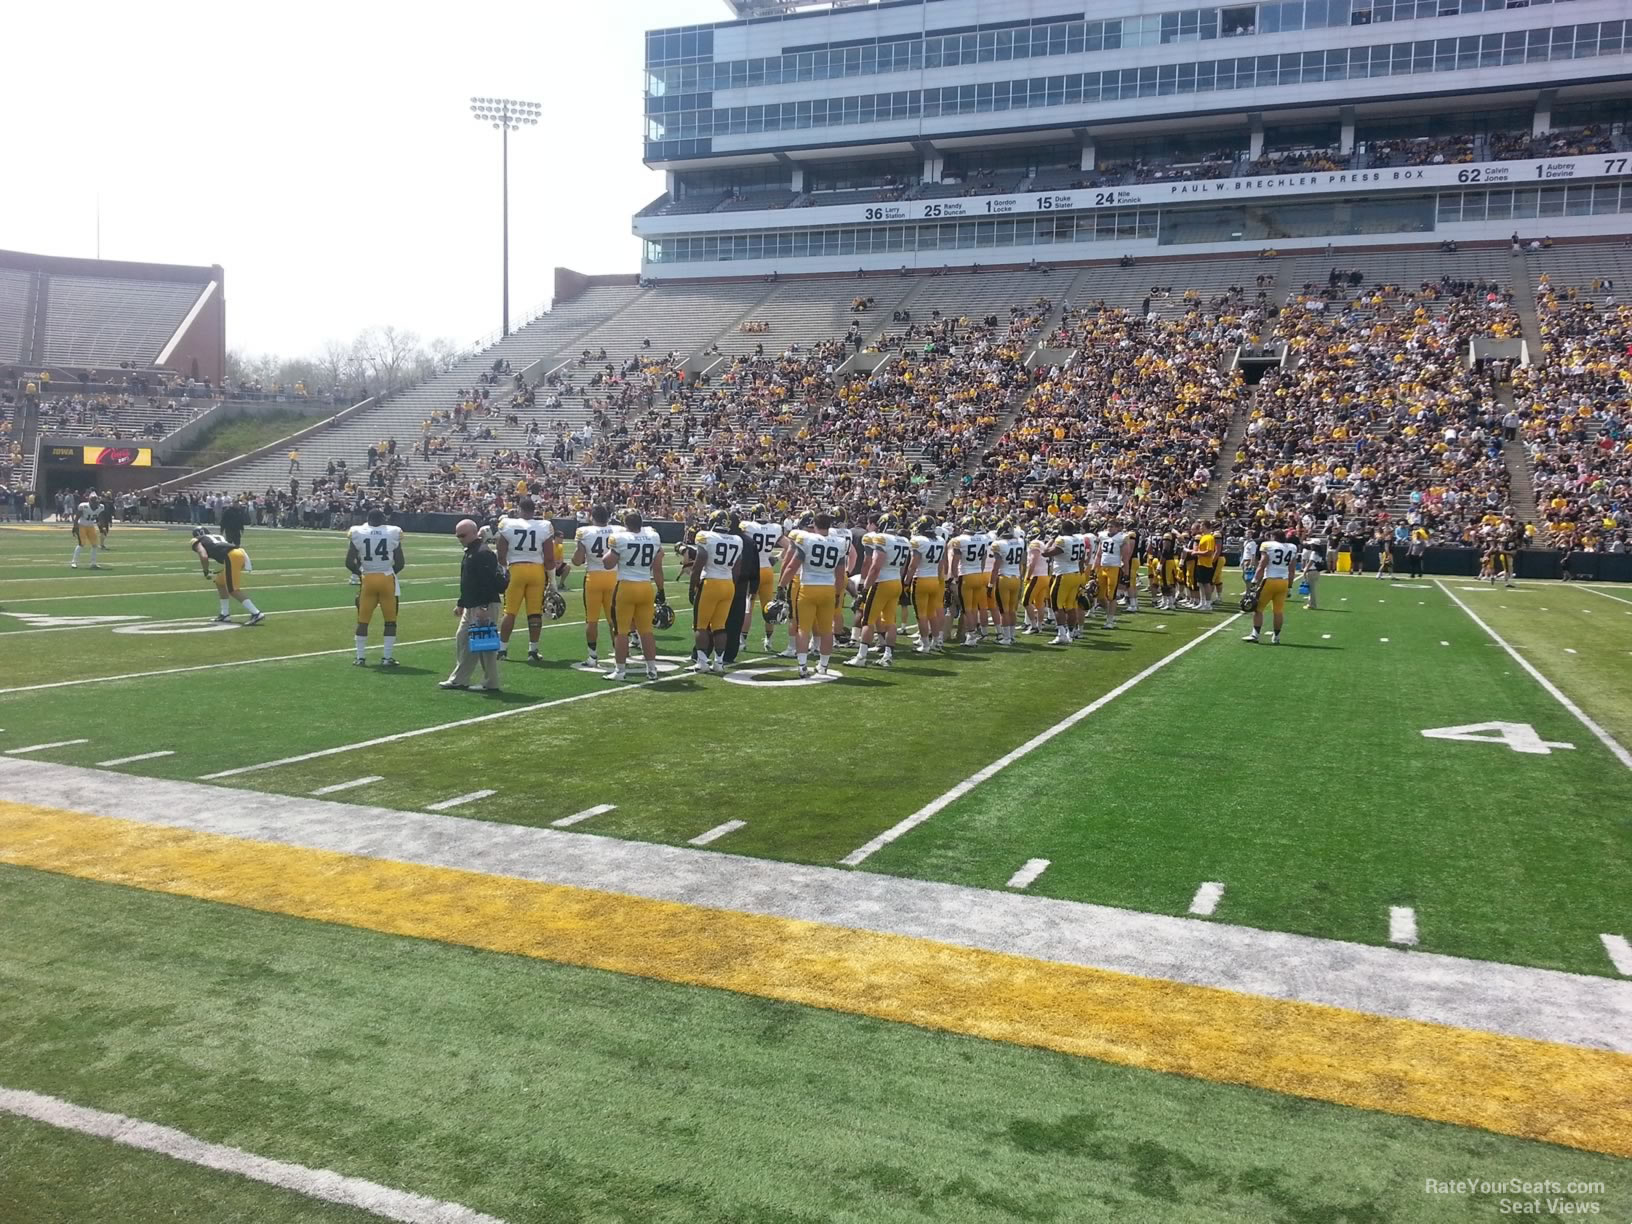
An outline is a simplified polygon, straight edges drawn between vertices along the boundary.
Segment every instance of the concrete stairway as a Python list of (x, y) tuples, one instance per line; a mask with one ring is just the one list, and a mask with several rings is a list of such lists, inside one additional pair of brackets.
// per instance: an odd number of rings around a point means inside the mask
[(1237, 453), (1245, 437), (1256, 398), (1256, 393), (1241, 402), (1221, 442), (1218, 465), (1210, 482), (1194, 503), (1194, 512), (1197, 517), (1211, 518), (1219, 509), (1233, 473)]
[(1539, 274), (1532, 270), (1523, 250), (1511, 253), (1511, 284), (1514, 295), (1514, 303), (1521, 322), (1522, 333), (1528, 347), (1531, 365), (1545, 364), (1538, 317), (1535, 307), (1535, 287)]

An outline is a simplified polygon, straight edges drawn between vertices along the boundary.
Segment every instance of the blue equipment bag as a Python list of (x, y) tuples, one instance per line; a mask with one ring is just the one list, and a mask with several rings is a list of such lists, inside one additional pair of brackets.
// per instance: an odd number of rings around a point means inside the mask
[(492, 624), (471, 626), (467, 634), (468, 650), (472, 653), (486, 653), (497, 652), (500, 647), (498, 627)]

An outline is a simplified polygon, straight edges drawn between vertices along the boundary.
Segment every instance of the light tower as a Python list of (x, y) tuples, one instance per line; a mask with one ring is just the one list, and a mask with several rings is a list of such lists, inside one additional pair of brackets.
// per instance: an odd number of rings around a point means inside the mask
[(474, 118), (501, 131), (503, 264), (502, 278), (503, 284), (502, 335), (509, 336), (508, 192), (508, 135), (510, 130), (538, 124), (542, 108), (540, 103), (507, 98), (471, 97), (470, 109)]

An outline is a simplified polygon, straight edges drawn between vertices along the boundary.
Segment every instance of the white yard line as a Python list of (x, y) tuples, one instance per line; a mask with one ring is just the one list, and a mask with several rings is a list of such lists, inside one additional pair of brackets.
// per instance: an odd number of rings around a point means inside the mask
[(1209, 916), (1213, 914), (1225, 891), (1225, 886), (1218, 882), (1205, 882), (1199, 886), (1188, 909), (1190, 915)]
[(1396, 945), (1415, 946), (1418, 941), (1416, 918), (1413, 908), (1396, 906), (1389, 909), (1389, 942)]
[(1441, 582), (1436, 580), (1436, 584), (1454, 602), (1545, 690), (1590, 731), (1627, 769), (1632, 770), (1632, 754), (1589, 716), (1571, 699), (1519, 653)]
[(0, 1086), (0, 1111), (60, 1129), (110, 1140), (118, 1144), (163, 1155), (179, 1161), (235, 1175), (297, 1193), (308, 1198), (355, 1208), (383, 1218), (410, 1224), (502, 1224), (501, 1220), (464, 1206), (403, 1191), (331, 1171), (267, 1158), (233, 1147), (208, 1142), (176, 1129), (70, 1103), (59, 1098)]
[(1590, 587), (1583, 586), (1578, 589), (1580, 589), (1607, 599), (1624, 604), (1632, 605), (1632, 600), (1618, 595), (1616, 595)]
[(322, 796), (341, 792), (382, 781), (384, 776), (371, 775), (317, 788), (309, 793), (314, 796)]
[[(111, 621), (98, 624), (49, 626), (0, 632), (0, 641), (13, 636), (94, 629), (111, 630), (115, 628), (125, 628), (142, 623), (154, 625), (179, 622), (195, 618), (181, 617), (156, 617), (150, 618), (137, 616), (114, 625)], [(275, 609), (269, 614), (281, 617), (301, 614), (334, 612), (356, 607), (354, 603), (312, 608)], [(451, 589), (448, 595), (431, 598), (398, 601), (400, 607), (446, 602), (454, 593)], [(450, 589), (455, 585), (454, 580), (449, 580)], [(198, 617), (201, 621), (210, 618)], [(252, 597), (256, 592), (248, 592)]]
[(459, 795), (431, 804), (426, 805), (426, 810), (434, 812), (446, 811), (492, 795), (498, 793), (493, 789), (478, 789), (478, 790)]
[[(620, 693), (636, 691), (649, 686), (689, 677), (692, 673), (676, 672), (656, 679), (591, 690), (578, 694), (515, 707), (329, 748), (298, 755), (226, 770), (200, 776), (200, 781), (212, 781), (402, 741), (432, 734)], [(690, 608), (680, 610), (689, 614)]]
[(876, 852), (926, 821), (967, 793), (1094, 713), (1189, 651), (1230, 626), (1244, 614), (1238, 612), (1197, 637), (1190, 640), (1116, 687), (980, 770), (841, 859), (844, 866), (858, 866)]
[[(116, 681), (205, 671), (220, 668), (287, 661), (341, 654), (352, 654), (355, 649), (354, 644), (345, 647), (275, 656), (268, 656), (139, 672), (0, 688), (0, 695), (45, 690)], [(453, 640), (447, 636), (398, 642), (395, 647), (400, 648)], [(544, 624), (545, 630), (582, 626), (583, 621), (561, 621)], [(444, 598), (420, 601), (401, 601), (405, 603), (445, 602)], [(690, 614), (690, 607), (678, 610), (678, 614)], [(381, 646), (371, 645), (368, 650), (380, 650)], [(0, 634), (0, 642), (12, 635)], [(281, 617), (290, 613), (276, 613)]]
[(601, 804), (556, 820), (551, 822), (552, 827), (563, 828), (572, 826), (597, 816), (615, 810), (616, 805), (610, 804)]
[[(351, 646), (276, 656), (269, 656), (138, 672), (0, 688), (0, 695), (54, 689), (125, 680), (207, 671), (225, 668), (303, 659), (329, 655), (354, 653), (355, 647)], [(396, 643), (398, 650), (405, 647), (452, 640), (450, 636)], [(378, 650), (380, 646), (370, 646), (370, 650)]]
[[(93, 599), (142, 598), (176, 595), (190, 595), (215, 589), (201, 585), (202, 573), (198, 572), (200, 583), (191, 586), (159, 591), (101, 593), (70, 591), (58, 595), (6, 600), (7, 606), (26, 604), (73, 602)], [(253, 596), (265, 591), (347, 586), (346, 581), (331, 579), (324, 581), (262, 585), (255, 585), (246, 592)], [(403, 587), (435, 583), (449, 585), (455, 585), (459, 579), (455, 577), (405, 579), (400, 582)], [(249, 571), (254, 574), (262, 571)]]
[(1623, 936), (1602, 933), (1600, 937), (1607, 954), (1617, 971), (1622, 975), (1632, 977), (1632, 947)]
[(98, 767), (109, 767), (168, 757), (175, 754), (174, 750), (159, 750), (102, 761), (97, 763)]
[(1029, 860), (1011, 876), (1007, 883), (1007, 887), (1015, 889), (1023, 889), (1029, 887), (1050, 865), (1050, 860), (1038, 858), (1034, 858)]
[(747, 821), (739, 820), (731, 820), (717, 826), (691, 839), (688, 844), (695, 846), (704, 846), (746, 825)]
[(6, 755), (20, 755), (62, 747), (79, 745), (89, 742), (86, 738), (72, 739), (34, 744), (6, 750)]

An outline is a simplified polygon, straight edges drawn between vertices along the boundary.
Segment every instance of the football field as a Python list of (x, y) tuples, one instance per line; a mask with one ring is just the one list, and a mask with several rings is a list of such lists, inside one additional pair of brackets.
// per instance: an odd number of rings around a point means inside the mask
[[(1039, 636), (856, 670), (808, 683), (751, 644), (729, 677), (688, 675), (689, 609), (660, 640), (664, 674), (615, 684), (586, 669), (578, 583), (531, 665), (516, 634), (500, 693), (446, 692), (459, 550), (451, 538), (407, 536), (397, 668), (355, 667), (343, 533), (249, 531), (249, 591), (268, 620), (222, 626), (184, 531), (116, 527), (101, 570), (69, 570), (65, 527), (0, 527), (0, 1113), (0, 1219), (171, 1219), (182, 1201), (209, 1219), (800, 1220), (1424, 1220), (1497, 1218), (1500, 1194), (1427, 1192), (1426, 1180), (1476, 1176), (1583, 1184), (1603, 1216), (1632, 1219), (1632, 588), (1326, 577), (1317, 611), (1291, 606), (1283, 646), (1245, 644), (1236, 573), (1217, 613), (1139, 611), (1063, 650)], [(105, 1137), (66, 1108), (106, 1111), (302, 1170), (277, 1179)], [(324, 1169), (373, 1185), (325, 1194)], [(424, 1200), (389, 1216), (385, 1192)]]

